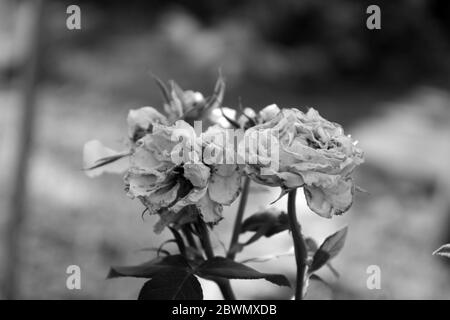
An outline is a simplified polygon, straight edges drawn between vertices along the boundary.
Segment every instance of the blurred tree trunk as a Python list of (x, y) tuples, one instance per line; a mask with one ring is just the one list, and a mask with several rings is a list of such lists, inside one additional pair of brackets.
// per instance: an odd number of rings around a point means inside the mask
[(24, 41), (29, 44), (25, 53), (24, 70), (22, 77), (21, 98), (20, 102), (21, 114), (19, 121), (17, 135), (18, 147), (16, 160), (14, 161), (15, 169), (11, 186), (12, 193), (10, 205), (10, 215), (8, 223), (6, 227), (6, 252), (5, 256), (6, 266), (4, 274), (4, 290), (6, 299), (16, 299), (20, 297), (19, 287), (20, 271), (21, 241), (23, 237), (22, 231), (27, 213), (27, 181), (29, 169), (29, 162), (31, 154), (33, 142), (33, 134), (35, 121), (36, 110), (35, 106), (36, 90), (38, 79), (38, 69), (40, 57), (43, 19), (43, 0), (27, 0), (19, 2), (19, 11), (17, 23), (27, 25), (28, 29), (18, 36), (25, 37)]

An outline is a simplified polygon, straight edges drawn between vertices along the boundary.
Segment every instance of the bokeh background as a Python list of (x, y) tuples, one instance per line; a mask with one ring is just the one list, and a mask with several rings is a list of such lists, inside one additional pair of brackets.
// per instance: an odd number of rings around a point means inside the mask
[[(316, 108), (325, 118), (341, 123), (366, 152), (366, 163), (358, 170), (357, 183), (370, 193), (357, 195), (352, 209), (342, 217), (326, 220), (317, 217), (307, 208), (301, 196), (298, 201), (304, 233), (320, 241), (347, 223), (350, 227), (346, 247), (333, 264), (341, 276), (336, 278), (326, 269), (319, 273), (331, 286), (311, 288), (309, 298), (330, 299), (450, 299), (450, 265), (445, 259), (430, 255), (437, 247), (450, 241), (450, 13), (449, 2), (444, 0), (362, 1), (285, 0), (281, 1), (170, 0), (162, 1), (66, 1), (44, 0), (40, 9), (34, 0), (0, 0), (0, 190), (0, 298), (55, 299), (135, 299), (143, 280), (137, 279), (104, 280), (110, 265), (140, 263), (154, 256), (144, 249), (158, 246), (171, 235), (164, 233), (156, 237), (152, 230), (156, 217), (141, 218), (143, 205), (126, 197), (121, 177), (111, 175), (89, 180), (82, 171), (82, 147), (87, 140), (98, 139), (119, 150), (126, 135), (126, 116), (129, 109), (148, 105), (161, 108), (163, 100), (150, 74), (155, 74), (164, 80), (174, 79), (184, 88), (210, 94), (220, 67), (227, 81), (226, 106), (235, 107), (239, 104), (258, 109), (275, 102), (281, 107)], [(290, 299), (292, 292), (264, 281), (233, 281), (238, 298)], [(248, 247), (238, 260), (290, 251), (290, 235), (286, 232)], [(279, 191), (252, 185), (247, 215), (265, 206), (277, 197)], [(215, 231), (213, 238), (217, 253), (222, 253), (222, 243), (228, 245), (236, 204), (225, 211), (225, 219)], [(283, 272), (294, 279), (294, 259), (289, 255), (268, 262), (251, 264), (259, 270)], [(368, 30), (366, 8), (371, 3), (381, 7), (381, 30)], [(68, 30), (66, 7), (76, 3), (81, 9), (81, 30)], [(81, 290), (68, 290), (66, 269), (70, 264), (81, 267)], [(379, 265), (381, 272), (381, 290), (369, 290), (366, 285), (370, 265)], [(207, 298), (219, 297), (217, 290), (211, 283), (203, 282)], [(286, 205), (283, 199), (275, 205), (282, 208)]]

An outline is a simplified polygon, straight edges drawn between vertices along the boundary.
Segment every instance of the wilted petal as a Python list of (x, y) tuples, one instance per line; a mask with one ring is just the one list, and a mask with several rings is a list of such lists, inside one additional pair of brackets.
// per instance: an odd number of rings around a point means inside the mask
[(320, 115), (318, 111), (313, 108), (309, 108), (305, 115), (305, 118), (319, 122), (323, 123), (327, 123), (330, 121), (328, 121), (321, 116)]
[(147, 169), (151, 170), (158, 166), (162, 162), (155, 157), (155, 153), (150, 150), (146, 145), (145, 141), (140, 140), (138, 145), (135, 149), (131, 156), (130, 161), (132, 167), (142, 169)]
[(165, 164), (160, 164), (159, 166), (152, 169), (148, 169), (130, 168), (127, 173), (124, 179), (129, 189), (128, 193), (130, 197), (147, 196), (156, 189), (168, 184), (170, 179), (172, 178), (171, 171), (171, 167), (169, 167)]
[(201, 145), (196, 142), (196, 134), (194, 128), (184, 121), (180, 120), (173, 125), (169, 126), (160, 125), (156, 124), (153, 129), (153, 133), (141, 139), (145, 145), (145, 147), (153, 152), (156, 158), (162, 161), (173, 161), (176, 165), (189, 160), (191, 156), (191, 151), (195, 152), (201, 149)]
[(214, 174), (217, 175), (224, 177), (228, 177), (232, 175), (237, 171), (239, 170), (239, 166), (238, 166), (234, 164), (220, 164), (214, 166)]
[(146, 106), (138, 109), (130, 110), (128, 114), (127, 120), (128, 126), (128, 132), (130, 139), (137, 140), (141, 137), (147, 132), (151, 132), (151, 126), (155, 123), (167, 124), (167, 118), (155, 109), (156, 108)]
[(201, 198), (207, 194), (207, 188), (193, 188), (186, 196), (178, 200), (176, 203), (171, 206), (170, 210), (177, 212), (189, 205), (196, 204), (198, 203)]
[(339, 181), (336, 186), (329, 188), (321, 188), (314, 186), (305, 186), (304, 191), (307, 203), (311, 210), (323, 217), (330, 218), (334, 215), (339, 215), (347, 211), (351, 206), (353, 198), (353, 183), (351, 179)]
[(325, 164), (309, 162), (298, 162), (287, 166), (288, 170), (290, 170), (296, 172), (303, 172), (311, 170), (316, 170), (319, 172), (324, 171), (325, 173), (325, 170), (330, 171), (333, 167), (329, 164)]
[(283, 187), (290, 189), (297, 188), (303, 186), (305, 182), (304, 181), (302, 177), (298, 174), (293, 173), (289, 172), (281, 172), (276, 175), (282, 180), (282, 183)]
[(243, 151), (236, 152), (235, 148), (236, 144), (242, 148), (242, 141), (244, 137), (244, 131), (240, 129), (224, 129), (217, 125), (209, 127), (201, 136), (201, 140), (204, 148), (202, 161), (208, 165), (231, 164), (243, 164)]
[(208, 180), (210, 176), (210, 168), (205, 165), (201, 163), (186, 163), (183, 165), (184, 171), (184, 177), (188, 179), (192, 184), (195, 187), (203, 188), (207, 186)]
[(228, 169), (224, 169), (220, 170), (222, 174), (219, 174), (219, 171), (215, 171), (210, 180), (208, 188), (210, 199), (220, 204), (229, 205), (237, 198), (240, 193), (241, 189), (241, 172), (238, 166), (225, 165), (221, 165), (220, 168), (227, 167), (232, 167), (233, 172), (228, 172)]
[[(125, 156), (128, 152), (118, 152), (114, 150), (104, 146), (100, 141), (96, 140), (91, 140), (84, 145), (83, 152), (83, 167), (87, 169), (85, 172), (88, 177), (92, 178), (100, 175), (104, 173), (122, 173), (126, 171), (130, 164), (129, 161), (129, 157)], [(92, 169), (88, 169), (94, 167), (100, 163), (99, 160), (105, 159), (110, 158), (112, 159), (117, 158), (117, 160), (108, 163), (99, 167)]]
[(223, 209), (221, 204), (213, 202), (209, 197), (207, 190), (207, 188), (195, 188), (190, 191), (188, 195), (176, 202), (170, 209), (177, 212), (189, 205), (194, 205), (198, 208), (203, 219), (206, 222), (217, 223), (222, 217), (222, 211)]
[(327, 174), (319, 172), (312, 171), (308, 171), (306, 172), (299, 172), (298, 174), (302, 176), (304, 183), (308, 186), (315, 185), (313, 186), (324, 188), (332, 188), (338, 184), (341, 179), (340, 175), (335, 175)]
[(162, 208), (168, 208), (176, 201), (180, 184), (171, 182), (166, 185), (158, 186), (158, 188), (143, 198), (141, 198), (144, 204), (149, 209), (150, 213), (154, 213), (158, 212)]
[(222, 213), (223, 209), (222, 205), (213, 201), (206, 195), (201, 198), (197, 204), (197, 206), (202, 216), (203, 220), (207, 223), (214, 223), (214, 224), (218, 222), (222, 219)]
[(261, 174), (261, 169), (259, 166), (255, 165), (247, 165), (245, 168), (245, 172), (247, 176), (248, 176), (254, 181), (257, 183), (269, 186), (275, 186), (273, 187), (280, 186), (281, 184), (281, 179), (277, 176), (276, 175), (276, 171), (270, 172), (272, 173), (266, 171), (265, 174)]
[(315, 166), (319, 166), (325, 164), (329, 164), (329, 157), (318, 150), (312, 148), (304, 144), (303, 140), (296, 139), (288, 145), (281, 144), (280, 151), (280, 163), (282, 167), (296, 165)]
[(267, 106), (260, 111), (259, 114), (262, 122), (266, 122), (273, 119), (280, 111), (279, 107), (275, 104), (270, 104), (272, 105)]

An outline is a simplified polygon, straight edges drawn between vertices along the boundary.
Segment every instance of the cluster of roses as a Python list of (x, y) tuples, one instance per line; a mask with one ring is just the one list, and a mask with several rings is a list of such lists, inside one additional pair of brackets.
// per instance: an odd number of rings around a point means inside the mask
[[(118, 160), (126, 165), (125, 183), (128, 195), (141, 201), (150, 213), (159, 215), (160, 219), (154, 230), (159, 233), (166, 226), (178, 227), (196, 220), (200, 216), (206, 223), (214, 224), (221, 220), (223, 207), (232, 204), (241, 193), (241, 179), (247, 176), (257, 183), (282, 188), (284, 194), (302, 186), (309, 208), (320, 216), (329, 218), (347, 211), (352, 203), (355, 187), (351, 175), (356, 166), (363, 162), (363, 154), (351, 137), (344, 134), (342, 127), (323, 118), (312, 108), (305, 113), (295, 108), (279, 108), (273, 104), (257, 112), (249, 108), (242, 110), (240, 115), (233, 109), (222, 107), (222, 100), (225, 86), (223, 80), (219, 78), (213, 95), (207, 100), (201, 93), (182, 89), (173, 82), (170, 90), (163, 90), (166, 101), (164, 105), (165, 115), (150, 106), (130, 111), (128, 115), (129, 143), (125, 152), (118, 153), (103, 147), (95, 140), (85, 145), (85, 164), (91, 172), (116, 170)], [(244, 147), (246, 158), (254, 160), (237, 163), (203, 161), (203, 152), (207, 148), (222, 152), (235, 152), (236, 144), (228, 144), (218, 138), (229, 126), (242, 132), (242, 141), (254, 139), (256, 133), (265, 139), (257, 139)], [(193, 128), (193, 120), (205, 120), (213, 123), (203, 133)], [(270, 147), (278, 157), (265, 160), (268, 136), (272, 142)], [(179, 157), (181, 150), (189, 150), (189, 156)], [(91, 155), (94, 150), (97, 157)]]

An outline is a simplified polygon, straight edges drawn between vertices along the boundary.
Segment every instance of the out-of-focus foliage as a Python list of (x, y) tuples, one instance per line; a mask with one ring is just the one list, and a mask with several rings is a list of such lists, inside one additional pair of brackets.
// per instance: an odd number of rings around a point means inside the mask
[[(372, 31), (366, 28), (366, 8), (373, 3), (369, 1), (347, 0), (287, 0), (283, 1), (257, 0), (231, 1), (219, 0), (214, 2), (205, 0), (197, 1), (178, 0), (158, 1), (127, 1), (128, 16), (135, 18), (137, 15), (142, 24), (152, 24), (171, 9), (178, 8), (193, 16), (206, 29), (220, 28), (227, 24), (235, 25), (245, 34), (250, 33), (253, 40), (260, 46), (268, 47), (268, 50), (247, 50), (246, 54), (250, 55), (254, 63), (248, 64), (248, 72), (269, 77), (274, 76), (272, 69), (277, 69), (279, 73), (290, 76), (309, 85), (319, 85), (339, 80), (370, 81), (391, 82), (395, 84), (402, 84), (424, 78), (445, 77), (450, 69), (450, 6), (447, 0), (407, 0), (395, 1), (381, 0), (376, 3), (381, 9), (381, 30)], [(123, 1), (99, 1), (85, 0), (80, 2), (98, 6), (105, 17), (122, 11)], [(106, 23), (110, 26), (115, 22), (106, 18)]]

